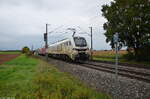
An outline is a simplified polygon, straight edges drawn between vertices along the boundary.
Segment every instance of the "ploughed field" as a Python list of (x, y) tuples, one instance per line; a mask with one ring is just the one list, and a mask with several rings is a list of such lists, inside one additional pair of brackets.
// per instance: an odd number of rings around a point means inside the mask
[(0, 64), (4, 63), (5, 62), (9, 61), (19, 56), (21, 54), (3, 54), (5, 53), (1, 54), (0, 52)]

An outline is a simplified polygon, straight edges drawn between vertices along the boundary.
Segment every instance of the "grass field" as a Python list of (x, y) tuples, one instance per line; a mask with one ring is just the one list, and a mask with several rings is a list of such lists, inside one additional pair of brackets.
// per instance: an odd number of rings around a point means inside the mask
[[(115, 62), (115, 51), (94, 51), (93, 54), (94, 57), (92, 58), (95, 60), (106, 61)], [(139, 64), (150, 65), (150, 62), (144, 62), (130, 61), (125, 59), (124, 56), (126, 53), (127, 55), (127, 51), (123, 50), (122, 50), (118, 52), (118, 56), (119, 60), (120, 63), (124, 63), (135, 64)]]
[[(95, 60), (99, 60), (110, 61), (115, 61), (115, 51), (95, 51), (93, 52), (94, 58)], [(127, 54), (127, 52), (125, 51), (119, 51), (118, 54), (118, 58), (122, 60), (124, 60), (123, 55)]]
[(107, 94), (98, 93), (92, 89), (89, 88), (84, 85), (68, 74), (61, 72), (54, 67), (55, 66), (50, 65), (45, 62), (44, 61), (28, 57), (24, 55), (22, 55), (13, 60), (0, 65), (0, 98), (3, 97), (15, 97), (15, 99), (62, 99), (110, 99), (110, 96), (106, 95)]
[(17, 51), (12, 52), (10, 51), (0, 51), (0, 54), (21, 54), (21, 52)]

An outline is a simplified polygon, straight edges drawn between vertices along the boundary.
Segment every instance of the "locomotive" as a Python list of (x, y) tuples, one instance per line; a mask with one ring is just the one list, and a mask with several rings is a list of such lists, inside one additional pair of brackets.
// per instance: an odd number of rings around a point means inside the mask
[(83, 37), (77, 36), (75, 37), (67, 38), (57, 42), (50, 45), (49, 45), (47, 50), (44, 50), (42, 47), (38, 52), (38, 53), (44, 55), (42, 54), (46, 54), (47, 51), (48, 55), (48, 56), (58, 58), (64, 59), (65, 60), (80, 61), (80, 60), (83, 61), (89, 60), (90, 54), (89, 46), (88, 45), (85, 38)]

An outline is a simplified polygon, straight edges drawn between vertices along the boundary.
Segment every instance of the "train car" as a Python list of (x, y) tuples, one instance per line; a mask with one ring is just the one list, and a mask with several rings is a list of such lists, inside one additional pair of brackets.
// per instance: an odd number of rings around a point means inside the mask
[(39, 48), (38, 50), (38, 54), (44, 56), (46, 55), (46, 48), (44, 46), (43, 48)]
[(85, 38), (83, 37), (79, 37), (80, 36), (76, 37), (73, 37), (65, 39), (62, 40), (51, 45), (49, 45), (48, 50), (47, 49), (49, 56), (52, 56), (58, 58), (62, 58), (66, 60), (70, 59), (74, 61), (78, 61), (83, 60), (81, 61), (89, 60), (90, 54), (89, 48)]

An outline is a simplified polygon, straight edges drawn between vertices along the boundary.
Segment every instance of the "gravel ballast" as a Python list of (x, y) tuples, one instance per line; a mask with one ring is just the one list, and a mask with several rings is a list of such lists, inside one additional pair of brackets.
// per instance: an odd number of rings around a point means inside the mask
[(117, 96), (118, 98), (119, 99), (150, 99), (150, 83), (148, 83), (125, 77), (121, 77), (121, 76), (118, 77), (119, 81), (117, 85), (118, 89), (118, 92), (116, 91), (117, 89), (115, 86), (115, 75), (110, 73), (100, 71), (83, 67), (78, 64), (75, 64), (67, 63), (63, 61), (51, 59), (49, 59), (49, 63), (53, 64), (63, 72), (67, 72), (72, 74), (73, 75), (77, 78), (79, 79), (86, 84), (100, 92), (104, 92), (109, 94), (113, 96), (113, 97)]

